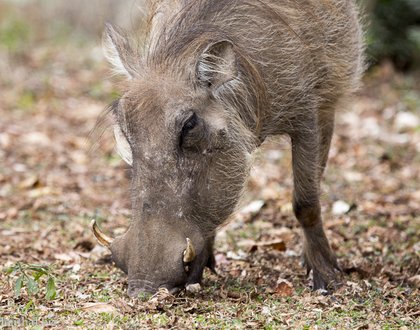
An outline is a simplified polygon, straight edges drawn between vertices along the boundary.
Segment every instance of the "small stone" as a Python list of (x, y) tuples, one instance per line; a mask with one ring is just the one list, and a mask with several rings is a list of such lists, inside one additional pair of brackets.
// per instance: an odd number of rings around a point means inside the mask
[(197, 283), (193, 284), (190, 284), (186, 286), (186, 291), (192, 293), (197, 294), (195, 293), (199, 293), (202, 289), (201, 285), (199, 284), (201, 283)]
[(328, 295), (328, 291), (325, 289), (320, 289), (316, 290), (316, 293), (321, 296), (326, 296)]
[(410, 112), (400, 112), (396, 115), (394, 123), (395, 127), (398, 131), (403, 131), (409, 129), (413, 129), (419, 126), (420, 125), (420, 121), (418, 117), (414, 114)]
[(341, 215), (347, 213), (350, 209), (351, 206), (347, 203), (345, 201), (339, 200), (335, 202), (334, 203), (332, 207), (332, 213), (335, 215)]

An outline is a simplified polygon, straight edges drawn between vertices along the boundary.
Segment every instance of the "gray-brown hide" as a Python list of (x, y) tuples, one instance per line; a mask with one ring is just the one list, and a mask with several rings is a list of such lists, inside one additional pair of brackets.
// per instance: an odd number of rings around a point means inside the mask
[(334, 112), (357, 86), (362, 72), (362, 35), (354, 2), (350, 0), (166, 0), (151, 2), (147, 33), (142, 47), (133, 47), (122, 31), (108, 25), (104, 37), (105, 54), (117, 72), (127, 77), (122, 97), (112, 104), (112, 114), (116, 120), (115, 133), (120, 154), (132, 167), (132, 221), (126, 234), (109, 244), (115, 263), (128, 274), (128, 294), (134, 296), (141, 292), (155, 292), (160, 286), (174, 291), (189, 284), (200, 282), (204, 266), (215, 267), (212, 250), (215, 231), (235, 209), (248, 174), (250, 155), (269, 135), (287, 134), (291, 137), (294, 181), (294, 212), (304, 231), (304, 259), (308, 269), (313, 271), (314, 289), (324, 288), (334, 283), (338, 266), (323, 229), (319, 205), (320, 181), (327, 159), (334, 123)]

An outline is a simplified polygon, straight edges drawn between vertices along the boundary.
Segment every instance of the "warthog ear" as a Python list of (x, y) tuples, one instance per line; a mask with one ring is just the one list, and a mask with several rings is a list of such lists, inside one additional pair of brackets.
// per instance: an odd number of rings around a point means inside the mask
[(103, 51), (105, 56), (112, 66), (115, 73), (123, 75), (130, 79), (134, 77), (136, 73), (136, 67), (135, 63), (136, 59), (135, 53), (128, 40), (124, 32), (118, 28), (112, 26), (111, 24), (107, 23), (103, 35)]
[(230, 41), (224, 40), (209, 45), (201, 55), (198, 61), (196, 69), (198, 79), (201, 84), (214, 90), (216, 90), (224, 84), (236, 78), (238, 74), (237, 60), (233, 45)]

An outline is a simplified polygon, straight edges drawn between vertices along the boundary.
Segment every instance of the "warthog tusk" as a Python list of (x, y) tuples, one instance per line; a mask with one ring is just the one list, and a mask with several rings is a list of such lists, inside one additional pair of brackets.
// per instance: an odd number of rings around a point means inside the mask
[(183, 255), (183, 259), (184, 263), (188, 263), (193, 261), (196, 256), (196, 253), (193, 245), (190, 239), (188, 238), (186, 238), (187, 242), (187, 248), (184, 250)]
[(113, 241), (113, 239), (104, 234), (99, 228), (97, 224), (96, 225), (96, 220), (92, 220), (91, 223), (91, 228), (94, 234), (100, 245), (110, 248), (110, 246)]

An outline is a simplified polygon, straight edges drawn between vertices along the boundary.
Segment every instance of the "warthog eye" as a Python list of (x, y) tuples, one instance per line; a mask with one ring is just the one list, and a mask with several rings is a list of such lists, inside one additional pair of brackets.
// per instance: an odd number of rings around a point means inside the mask
[(192, 113), (192, 114), (185, 122), (182, 129), (181, 135), (184, 136), (197, 125), (198, 121), (198, 118), (196, 114), (194, 113)]
[(198, 118), (196, 114), (194, 113), (193, 112), (190, 116), (184, 123), (181, 131), (179, 145), (180, 143), (180, 147), (188, 147), (188, 143), (186, 146), (184, 142), (185, 142), (186, 138), (191, 131), (198, 125)]

